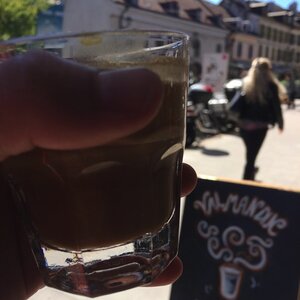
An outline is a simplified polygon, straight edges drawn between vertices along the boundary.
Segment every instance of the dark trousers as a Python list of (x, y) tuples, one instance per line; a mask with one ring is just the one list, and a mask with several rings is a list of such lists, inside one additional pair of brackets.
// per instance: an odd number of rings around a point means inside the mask
[(292, 91), (289, 95), (288, 104), (288, 108), (293, 108), (294, 110), (295, 106), (295, 93), (293, 92)]
[(245, 164), (243, 179), (254, 180), (255, 178), (255, 161), (261, 147), (266, 136), (268, 128), (261, 128), (263, 129), (248, 130), (240, 129), (240, 134), (242, 138), (246, 148), (246, 166)]

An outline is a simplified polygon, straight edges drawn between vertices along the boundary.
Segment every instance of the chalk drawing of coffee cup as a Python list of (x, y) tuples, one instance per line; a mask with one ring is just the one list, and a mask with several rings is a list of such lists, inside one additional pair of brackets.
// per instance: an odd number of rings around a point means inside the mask
[(240, 290), (243, 274), (243, 270), (236, 265), (232, 264), (223, 264), (219, 267), (220, 279), (220, 292), (222, 297), (227, 300), (235, 300), (239, 296)]

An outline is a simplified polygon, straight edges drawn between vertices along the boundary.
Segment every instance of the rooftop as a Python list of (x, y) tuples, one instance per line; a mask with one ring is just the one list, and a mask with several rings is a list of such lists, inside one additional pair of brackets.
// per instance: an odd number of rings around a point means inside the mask
[[(212, 4), (206, 1), (194, 0), (179, 0), (175, 1), (167, 0), (135, 0), (136, 4), (135, 7), (143, 10), (147, 10), (152, 11), (157, 13), (166, 14), (183, 19), (204, 24), (210, 25), (214, 25), (213, 17), (222, 14), (222, 16), (226, 14), (226, 12), (223, 8), (212, 10)], [(113, 0), (117, 3), (124, 4), (130, 4), (131, 1), (125, 0)]]

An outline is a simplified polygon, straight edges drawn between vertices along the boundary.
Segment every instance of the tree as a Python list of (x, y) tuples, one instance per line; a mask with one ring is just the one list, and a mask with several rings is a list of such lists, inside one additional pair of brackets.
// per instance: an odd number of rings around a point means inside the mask
[(0, 39), (3, 40), (9, 39), (9, 38), (35, 34), (36, 28), (36, 19), (39, 12), (48, 8), (49, 4), (49, 0), (0, 0)]

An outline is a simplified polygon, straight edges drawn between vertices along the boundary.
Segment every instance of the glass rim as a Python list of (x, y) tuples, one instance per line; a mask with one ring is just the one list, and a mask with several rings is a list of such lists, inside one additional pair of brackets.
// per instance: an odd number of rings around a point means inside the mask
[(148, 36), (158, 36), (175, 37), (179, 39), (177, 40), (188, 42), (189, 38), (189, 35), (183, 32), (178, 31), (162, 30), (106, 30), (104, 31), (98, 31), (76, 32), (63, 32), (47, 34), (43, 34), (39, 35), (18, 37), (3, 41), (0, 41), (0, 46), (3, 45), (3, 46), (23, 44), (29, 44), (35, 42), (52, 40), (61, 39), (74, 38), (90, 36), (101, 35), (109, 35), (113, 36), (114, 35), (143, 36), (147, 37)]

